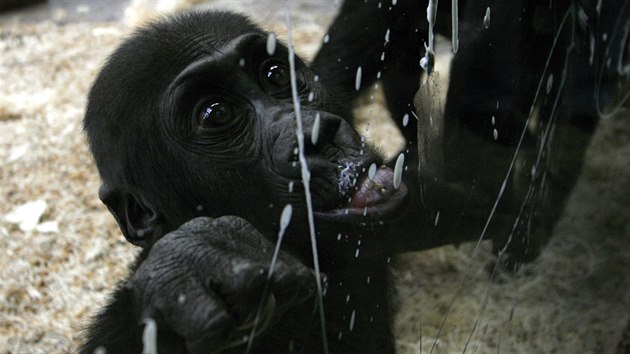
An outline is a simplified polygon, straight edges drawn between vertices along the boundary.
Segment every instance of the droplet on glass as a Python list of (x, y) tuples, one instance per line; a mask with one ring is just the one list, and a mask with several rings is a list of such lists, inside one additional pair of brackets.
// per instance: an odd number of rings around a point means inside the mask
[(143, 320), (145, 325), (143, 332), (142, 341), (143, 345), (143, 349), (142, 354), (157, 354), (157, 325), (155, 321), (151, 318), (147, 318)]
[(409, 115), (406, 113), (403, 117), (402, 121), (403, 127), (406, 127), (409, 121)]
[(553, 86), (553, 74), (550, 74), (548, 78), (546, 86), (546, 90), (547, 94), (549, 94)]
[(422, 59), (421, 57), (420, 64), (421, 68), (426, 72), (428, 72), (429, 68), (429, 64), (428, 66), (429, 61), (427, 57), (423, 57)]
[(349, 326), (349, 331), (352, 331), (354, 326), (355, 318), (355, 310), (353, 310), (351, 316)]
[(375, 163), (372, 163), (369, 168), (368, 173), (368, 178), (369, 180), (373, 180), (373, 177), (374, 179), (376, 173), (377, 167)]
[(459, 45), (459, 40), (458, 36), (459, 30), (458, 8), (458, 4), (457, 0), (452, 0), (452, 4), (451, 6), (452, 10), (451, 15), (452, 13), (452, 20), (451, 18), (452, 26), (452, 40), (451, 38), (453, 53), (457, 53)]
[(483, 24), (486, 29), (488, 29), (490, 25), (490, 18), (491, 12), (490, 7), (487, 7), (483, 20)]
[(398, 157), (395, 164), (394, 175), (393, 184), (395, 189), (398, 189), (400, 185), (402, 176), (402, 172), (403, 170), (405, 157), (403, 153), (401, 153)]
[(276, 46), (276, 37), (275, 33), (271, 32), (268, 35), (266, 47), (267, 53), (271, 56), (275, 54)]
[(315, 118), (312, 129), (311, 134), (311, 141), (313, 145), (316, 145), (318, 140), (319, 133), (321, 121), (319, 112), (317, 112)]
[(359, 91), (361, 85), (362, 73), (362, 68), (360, 65), (357, 69), (356, 73), (355, 84), (355, 90), (358, 91)]
[(329, 34), (326, 34), (323, 39), (324, 44), (325, 43), (328, 43), (330, 39), (330, 38)]
[(498, 133), (497, 129), (493, 129), (493, 136), (494, 140), (497, 140), (498, 138)]
[(287, 204), (284, 208), (281, 215), (280, 222), (280, 232), (283, 233), (283, 232), (291, 221), (292, 213), (292, 206), (291, 204)]

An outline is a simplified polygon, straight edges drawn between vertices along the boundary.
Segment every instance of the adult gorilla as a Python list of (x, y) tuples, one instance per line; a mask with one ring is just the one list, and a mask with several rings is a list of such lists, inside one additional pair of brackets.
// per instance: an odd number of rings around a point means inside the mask
[[(158, 329), (158, 349), (164, 353), (217, 351), (236, 346), (239, 351), (255, 323), (259, 322), (255, 352), (322, 352), (322, 335), (312, 301), (303, 302), (314, 294), (313, 261), (297, 147), (295, 110), (292, 101), (287, 47), (269, 45), (268, 34), (242, 16), (224, 12), (189, 13), (160, 21), (138, 31), (117, 49), (100, 73), (91, 91), (84, 124), (102, 181), (100, 195), (129, 241), (144, 247), (129, 278), (91, 326), (82, 352), (90, 353), (100, 346), (113, 353), (141, 352), (144, 320), (155, 319)], [(320, 265), (328, 280), (325, 299), (325, 324), (330, 352), (361, 352), (364, 347), (382, 353), (394, 351), (390, 322), (386, 241), (379, 231), (404, 208), (407, 191), (405, 184), (395, 187), (393, 173), (342, 117), (349, 117), (349, 108), (342, 93), (323, 85), (329, 78), (318, 79), (301, 60), (296, 59), (296, 73), (304, 130), (305, 154), (310, 173)], [(270, 296), (262, 303), (282, 210), (291, 203), (293, 214), (268, 289)], [(259, 304), (264, 308), (261, 321), (255, 320)]]

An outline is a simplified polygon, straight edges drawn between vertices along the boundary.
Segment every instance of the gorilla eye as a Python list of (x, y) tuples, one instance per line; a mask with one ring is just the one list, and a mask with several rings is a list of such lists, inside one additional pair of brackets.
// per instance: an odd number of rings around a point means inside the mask
[(273, 85), (281, 87), (288, 85), (290, 81), (290, 75), (288, 69), (283, 65), (272, 65), (267, 69), (266, 76), (267, 81)]
[(201, 106), (198, 112), (198, 121), (200, 126), (206, 128), (218, 127), (219, 126), (224, 125), (232, 121), (235, 117), (234, 111), (231, 106), (222, 102), (218, 101), (209, 101), (201, 105)]
[(273, 95), (279, 95), (284, 96), (285, 92), (283, 91), (287, 91), (290, 83), (290, 71), (288, 67), (282, 63), (276, 60), (266, 62), (261, 66), (260, 75), (261, 87), (267, 92)]

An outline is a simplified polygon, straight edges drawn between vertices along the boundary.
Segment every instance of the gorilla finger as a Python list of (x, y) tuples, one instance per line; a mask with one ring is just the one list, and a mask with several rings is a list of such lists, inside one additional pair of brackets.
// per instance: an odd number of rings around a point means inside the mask
[(160, 317), (165, 320), (174, 332), (188, 340), (195, 340), (201, 338), (208, 343), (221, 344), (225, 339), (226, 334), (233, 330), (236, 326), (236, 321), (226, 306), (224, 302), (213, 293), (207, 291), (196, 281), (188, 283), (176, 297), (168, 300), (159, 307)]
[(276, 296), (278, 303), (278, 307), (282, 310), (300, 303), (312, 297), (316, 290), (316, 279), (314, 271), (300, 264), (291, 266), (283, 262), (278, 262), (275, 270), (272, 276), (272, 293)]
[(259, 303), (261, 294), (262, 294), (267, 282), (268, 272), (267, 266), (262, 263), (257, 262), (247, 259), (232, 259), (232, 269), (229, 276), (225, 281), (215, 284), (210, 284), (210, 290), (214, 290), (222, 296), (227, 304), (236, 316), (239, 323), (243, 323), (247, 317), (254, 313)]
[(214, 336), (208, 336), (203, 338), (191, 339), (186, 340), (187, 349), (193, 354), (200, 353), (223, 353), (227, 351), (231, 353), (231, 349), (247, 344), (250, 336), (258, 337), (262, 333), (266, 331), (271, 323), (275, 313), (275, 298), (272, 293), (266, 299), (265, 303), (261, 304), (259, 311), (247, 318), (243, 324), (226, 334), (223, 341), (219, 343), (216, 341)]

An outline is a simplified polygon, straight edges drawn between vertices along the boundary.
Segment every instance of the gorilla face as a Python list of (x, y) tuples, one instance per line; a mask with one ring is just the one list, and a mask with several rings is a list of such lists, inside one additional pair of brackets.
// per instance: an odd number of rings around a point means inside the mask
[[(294, 215), (289, 232), (303, 235), (288, 243), (302, 249), (307, 233), (305, 198), (298, 152), (296, 114), (292, 100), (291, 79), (287, 48), (279, 44), (272, 54), (267, 49), (268, 35), (241, 16), (227, 13), (187, 14), (143, 29), (117, 49), (99, 76), (90, 94), (85, 126), (103, 183), (100, 194), (128, 239), (136, 244), (148, 244), (193, 217), (200, 216), (238, 215), (247, 220), (263, 233), (271, 235), (277, 232), (280, 213), (286, 204), (293, 204)], [(349, 110), (348, 105), (329, 88), (325, 87), (301, 60), (296, 58), (295, 74), (303, 124), (304, 153), (307, 164), (316, 224), (321, 234), (335, 234), (359, 227), (372, 229), (400, 210), (407, 192), (405, 185), (394, 189), (392, 169), (372, 166), (383, 166), (382, 158), (367, 145), (343, 117)]]

